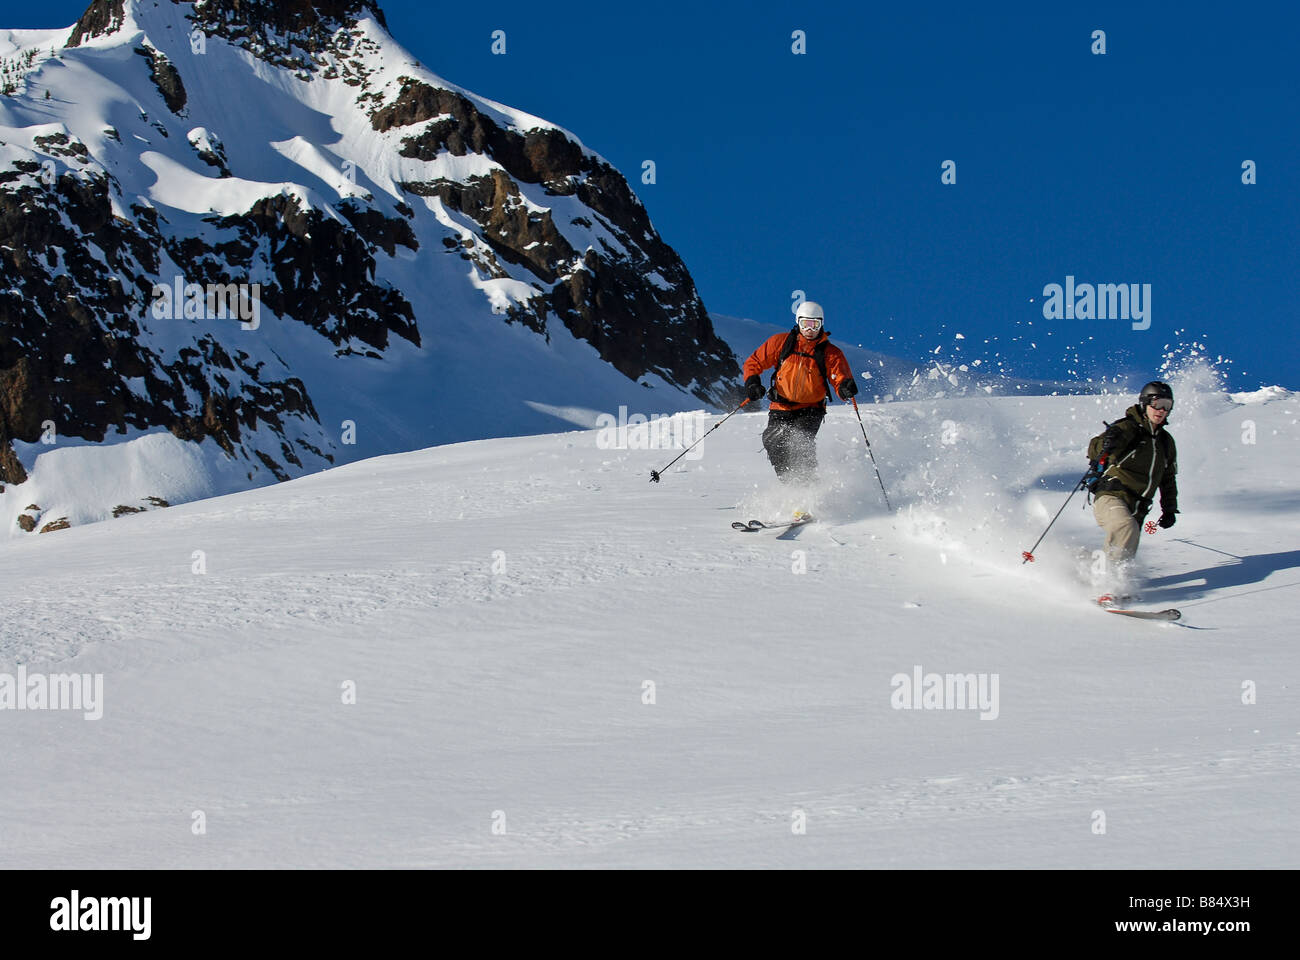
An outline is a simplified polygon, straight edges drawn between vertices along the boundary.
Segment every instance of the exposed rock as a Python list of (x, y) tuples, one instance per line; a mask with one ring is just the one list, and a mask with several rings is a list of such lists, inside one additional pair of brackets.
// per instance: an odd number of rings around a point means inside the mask
[(61, 132), (54, 134), (34, 137), (34, 142), (36, 146), (45, 152), (55, 156), (69, 157), (84, 163), (89, 161), (88, 151), (84, 143)]
[(112, 513), (113, 517), (117, 518), (125, 515), (146, 512), (146, 508), (120, 504), (114, 507)]
[[(410, 304), (395, 289), (374, 281), (374, 256), (367, 241), (345, 223), (299, 207), (296, 199), (278, 195), (258, 202), (248, 213), (215, 221), (222, 239), (215, 248), (197, 238), (165, 238), (155, 210), (136, 207), (134, 224), (113, 216), (109, 207), (110, 178), (102, 172), (85, 180), (61, 175), (50, 190), (30, 183), (0, 191), (0, 330), (0, 480), (19, 484), (27, 478), (9, 440), (37, 441), (43, 420), (55, 420), (64, 434), (100, 442), (108, 431), (164, 426), (185, 440), (211, 436), (227, 453), (234, 453), (243, 431), (264, 422), (283, 435), (287, 418), (318, 419), (302, 383), (294, 376), (276, 380), (242, 352), (229, 354), (214, 333), (202, 333), (168, 363), (140, 343), (136, 318), (145, 312), (161, 250), (185, 269), (189, 282), (224, 284), (232, 271), (247, 275), (271, 267), (277, 280), (262, 290), (262, 304), (277, 314), (312, 326), (344, 352), (356, 352), (359, 343), (382, 351), (392, 332), (417, 344), (420, 340)], [(357, 223), (381, 245), (416, 244), (409, 227), (402, 219), (358, 216)], [(144, 395), (125, 384), (136, 377), (145, 381)], [(19, 181), (39, 168), (16, 169)], [(277, 251), (275, 264), (265, 262), (269, 250)], [(283, 460), (301, 463), (296, 453)], [(200, 397), (197, 409), (187, 398)]]
[(291, 70), (298, 79), (309, 81), (324, 68), (325, 78), (337, 78), (345, 71), (352, 73), (344, 81), (365, 90), (369, 85), (363, 62), (329, 58), (329, 54), (346, 54), (357, 46), (371, 46), (353, 27), (358, 16), (370, 13), (386, 29), (386, 22), (378, 5), (370, 0), (209, 0), (196, 8), (189, 18), (206, 36), (220, 37), (271, 64)]
[[(493, 254), (509, 264), (526, 266), (545, 284), (554, 284), (548, 296), (532, 299), (530, 307), (511, 312), (508, 317), (544, 333), (548, 309), (558, 315), (573, 334), (591, 343), (603, 358), (633, 380), (652, 373), (682, 387), (696, 383), (695, 394), (706, 402), (726, 402), (731, 398), (705, 387), (735, 377), (736, 360), (729, 347), (715, 333), (683, 262), (653, 229), (645, 210), (620, 173), (556, 129), (535, 129), (522, 133), (501, 128), (463, 95), (404, 76), (396, 98), (370, 112), (372, 126), (380, 132), (427, 123), (423, 130), (402, 140), (401, 155), (431, 161), (443, 151), (459, 156), (472, 152), (487, 155), (504, 169), (488, 177), (401, 183), (403, 189), (418, 196), (435, 196), (478, 223)], [(555, 226), (549, 211), (540, 215), (521, 202), (517, 182), (540, 185), (547, 195), (574, 195), (594, 211), (601, 223), (624, 246), (578, 256)], [(504, 274), (490, 257), (466, 254), (491, 275)], [(658, 273), (663, 284), (648, 284), (645, 277)]]
[(176, 115), (182, 115), (187, 101), (187, 95), (179, 73), (169, 59), (160, 51), (150, 45), (135, 48), (135, 53), (145, 57), (149, 63), (151, 78), (158, 89), (169, 110)]
[(188, 140), (195, 150), (199, 158), (209, 165), (217, 168), (223, 178), (232, 176), (228, 163), (224, 144), (216, 134), (202, 127), (196, 127), (188, 133)]
[(70, 527), (70, 523), (66, 517), (62, 517), (43, 526), (39, 532), (44, 533), (66, 529)]
[[(408, 221), (386, 217), (379, 211), (362, 203), (354, 198), (349, 198), (339, 202), (338, 210), (363, 238), (382, 249), (391, 257), (396, 253), (396, 246), (401, 245), (413, 251), (419, 250), (419, 244)], [(408, 206), (406, 216), (410, 216), (411, 212)]]
[(150, 496), (145, 498), (156, 507), (163, 508), (169, 507), (170, 503), (165, 499), (155, 496)]
[(239, 31), (260, 32), (265, 28), (270, 28), (281, 34), (305, 34), (334, 27), (355, 20), (358, 15), (368, 13), (387, 29), (387, 25), (382, 11), (374, 0), (209, 0), (195, 11), (194, 20), (198, 24), (235, 33)]
[[(355, 340), (383, 351), (388, 345), (391, 332), (419, 346), (420, 338), (411, 305), (397, 289), (373, 282), (375, 265), (373, 253), (357, 232), (313, 209), (303, 209), (296, 198), (280, 195), (259, 199), (246, 214), (218, 219), (218, 226), (232, 231), (245, 242), (222, 244), (228, 266), (254, 273), (254, 259), (265, 256), (266, 244), (258, 241), (268, 237), (277, 256), (269, 266), (277, 282), (262, 288), (262, 303), (278, 315), (292, 317), (318, 331), (339, 347)], [(204, 277), (201, 266), (193, 275), (197, 282), (224, 282), (222, 275)], [(188, 259), (198, 261), (199, 249)], [(388, 221), (400, 230), (401, 221)]]
[(485, 228), (483, 238), (497, 255), (507, 262), (526, 266), (546, 283), (554, 283), (563, 267), (576, 259), (577, 254), (556, 228), (549, 211), (538, 214), (522, 202), (517, 185), (504, 171), (498, 170), (490, 177), (475, 177), (462, 181), (439, 180), (426, 184), (403, 184), (410, 192), (437, 196), (452, 209), (465, 213)]
[(408, 77), (402, 77), (403, 85), (394, 101), (371, 112), (371, 124), (377, 132), (414, 125), (436, 118), (424, 131), (402, 141), (401, 155), (424, 160), (433, 159), (442, 149), (460, 157), (471, 152), (489, 155), (513, 177), (524, 182), (545, 184), (556, 194), (571, 195), (575, 185), (567, 180), (591, 168), (596, 160), (584, 155), (580, 146), (555, 128), (537, 128), (523, 134), (503, 129), (476, 108), (468, 98), (451, 90), (435, 87)]
[[(26, 481), (27, 475), (12, 446), (9, 437), (4, 434), (3, 410), (6, 405), (6, 399), (4, 395), (5, 385), (0, 381), (0, 481), (7, 483), (20, 484)], [(16, 398), (10, 398), (9, 404), (13, 404)]]
[(66, 45), (68, 47), (78, 47), (83, 40), (113, 32), (120, 27), (124, 18), (124, 0), (93, 0), (75, 26)]
[(30, 532), (35, 529), (37, 520), (28, 514), (23, 513), (18, 515), (17, 520), (17, 524), (24, 532)]

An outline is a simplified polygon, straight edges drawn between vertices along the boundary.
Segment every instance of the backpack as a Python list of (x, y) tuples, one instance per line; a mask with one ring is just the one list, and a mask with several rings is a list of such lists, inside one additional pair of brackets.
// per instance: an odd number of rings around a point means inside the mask
[[(1105, 437), (1105, 430), (1103, 433), (1093, 437), (1089, 442), (1087, 450), (1087, 458), (1091, 463), (1100, 460), (1102, 447)], [(1111, 424), (1103, 420), (1103, 421), (1108, 430)]]
[(797, 325), (787, 336), (772, 374), (771, 383), (768, 395), (769, 399), (781, 403), (796, 403), (801, 401), (792, 401), (781, 396), (777, 389), (777, 378), (782, 365), (787, 358), (793, 354), (814, 359), (826, 389), (825, 398), (830, 399), (829, 379), (825, 357), (825, 351), (829, 341), (828, 337), (822, 337), (810, 354), (796, 349), (800, 335)]
[[(1103, 421), (1108, 430), (1090, 439), (1087, 450), (1087, 458), (1092, 463), (1097, 462), (1101, 456), (1101, 451), (1106, 432), (1112, 427), (1113, 423)], [(1129, 453), (1137, 449), (1144, 437), (1140, 434), (1133, 442), (1122, 448), (1113, 451), (1108, 466), (1116, 465), (1123, 462)], [(1170, 460), (1168, 435), (1162, 430), (1158, 435), (1162, 454), (1166, 461)], [(1117, 420), (1114, 423), (1122, 422)]]

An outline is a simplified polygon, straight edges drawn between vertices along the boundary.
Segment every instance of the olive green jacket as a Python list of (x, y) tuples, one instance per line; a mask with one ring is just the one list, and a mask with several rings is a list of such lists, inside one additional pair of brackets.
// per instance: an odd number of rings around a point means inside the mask
[(1174, 439), (1163, 426), (1153, 428), (1138, 405), (1128, 408), (1124, 418), (1111, 424), (1103, 436), (1102, 450), (1107, 457), (1107, 468), (1096, 492), (1098, 496), (1109, 495), (1122, 497), (1136, 516), (1145, 516), (1158, 489), (1163, 513), (1177, 513), (1177, 457)]

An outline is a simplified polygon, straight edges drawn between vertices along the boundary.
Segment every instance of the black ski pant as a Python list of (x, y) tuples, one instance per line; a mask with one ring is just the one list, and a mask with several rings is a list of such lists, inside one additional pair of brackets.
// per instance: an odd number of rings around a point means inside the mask
[(770, 410), (768, 423), (762, 435), (763, 445), (780, 481), (807, 483), (816, 480), (817, 463), (815, 439), (825, 415), (825, 406), (818, 406), (793, 410)]

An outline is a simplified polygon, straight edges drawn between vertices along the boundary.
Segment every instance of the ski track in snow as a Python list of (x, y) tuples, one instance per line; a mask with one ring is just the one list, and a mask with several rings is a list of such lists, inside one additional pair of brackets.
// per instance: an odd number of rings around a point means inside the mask
[[(1114, 811), (1142, 807), (1154, 784), (1177, 789), (1185, 808), (1222, 802), (1242, 789), (1265, 788), (1281, 801), (1293, 780), (1293, 768), (1300, 755), (1299, 745), (1270, 747), (1207, 760), (1150, 756), (1130, 758), (1120, 767), (1097, 766), (1057, 775), (990, 778), (955, 776), (867, 784), (830, 793), (802, 791), (768, 799), (764, 808), (753, 807), (751, 794), (712, 796), (648, 815), (564, 822), (563, 810), (546, 811), (542, 825), (518, 841), (533, 855), (562, 864), (574, 845), (593, 848), (600, 866), (636, 866), (635, 854), (619, 848), (622, 841), (676, 841), (681, 834), (726, 835), (731, 849), (721, 866), (801, 865), (803, 851), (783, 850), (793, 808), (805, 811), (816, 832), (824, 834), (816, 853), (826, 867), (1005, 867), (1041, 865), (1031, 839), (1036, 834), (1070, 829), (1069, 816), (1077, 817), (1090, 803), (1105, 802)], [(1088, 851), (1086, 840), (1072, 850), (1080, 865), (1143, 868), (1159, 867), (1143, 855), (1114, 858), (1111, 851)], [(1010, 849), (991, 865), (982, 833), (1009, 830), (1021, 835), (1008, 843)], [(463, 844), (450, 863), (469, 866), (490, 851), (488, 845)], [(904, 856), (888, 853), (902, 827), (917, 846)], [(1162, 814), (1143, 809), (1141, 828), (1158, 830)], [(1232, 854), (1207, 857), (1205, 866), (1233, 866)], [(1164, 839), (1174, 843), (1177, 834), (1171, 829)]]

